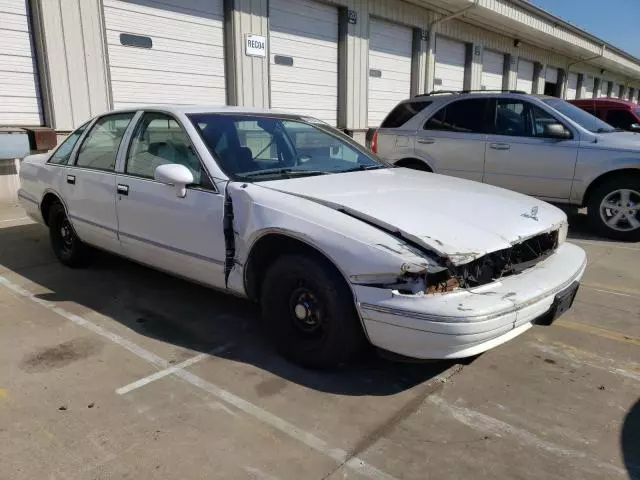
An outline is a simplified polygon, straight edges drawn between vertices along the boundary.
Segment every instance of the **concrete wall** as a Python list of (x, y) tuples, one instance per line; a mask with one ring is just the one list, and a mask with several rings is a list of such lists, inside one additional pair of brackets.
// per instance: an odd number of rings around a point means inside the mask
[(18, 174), (20, 165), (20, 161), (17, 159), (0, 159), (0, 204), (5, 203), (13, 203), (17, 202), (17, 192), (19, 188), (19, 183)]

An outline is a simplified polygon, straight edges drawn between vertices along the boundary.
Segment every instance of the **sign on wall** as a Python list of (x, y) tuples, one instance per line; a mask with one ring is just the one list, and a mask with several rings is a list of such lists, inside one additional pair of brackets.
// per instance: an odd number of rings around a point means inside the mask
[(251, 56), (266, 57), (266, 38), (263, 36), (249, 34), (246, 36), (245, 47), (245, 51), (246, 55)]

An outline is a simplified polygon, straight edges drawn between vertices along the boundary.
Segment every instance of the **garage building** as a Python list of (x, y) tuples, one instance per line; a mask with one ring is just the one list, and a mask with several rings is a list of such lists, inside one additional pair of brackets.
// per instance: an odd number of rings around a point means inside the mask
[[(193, 103), (240, 105), (296, 111), (325, 121), (363, 141), (367, 128), (378, 126), (396, 103), (412, 95), (441, 90), (489, 90), (512, 89), (574, 98), (610, 95), (636, 99), (640, 84), (640, 60), (523, 0), (510, 0), (511, 10), (501, 9), (494, 0), (358, 0), (99, 0), (0, 0), (0, 115), (0, 126), (45, 126), (62, 136), (100, 112), (144, 104)], [(550, 23), (556, 25), (552, 32), (543, 26)]]
[(25, 0), (0, 0), (0, 125), (40, 125), (44, 122), (41, 106), (40, 89), (37, 70), (29, 7)]

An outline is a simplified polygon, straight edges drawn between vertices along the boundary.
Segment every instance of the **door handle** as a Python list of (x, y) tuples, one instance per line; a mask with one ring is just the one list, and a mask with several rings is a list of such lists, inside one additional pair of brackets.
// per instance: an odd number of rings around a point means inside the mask
[(70, 184), (75, 185), (76, 181), (76, 176), (74, 175), (67, 175), (67, 180), (66, 180), (68, 184)]
[(429, 137), (418, 137), (417, 140), (418, 143), (425, 144), (432, 144), (436, 142), (435, 138)]
[(502, 143), (491, 143), (490, 146), (490, 148), (497, 150), (508, 150), (512, 147), (511, 146), (510, 144)]
[(117, 193), (120, 195), (128, 195), (129, 191), (129, 185), (119, 184), (117, 186)]

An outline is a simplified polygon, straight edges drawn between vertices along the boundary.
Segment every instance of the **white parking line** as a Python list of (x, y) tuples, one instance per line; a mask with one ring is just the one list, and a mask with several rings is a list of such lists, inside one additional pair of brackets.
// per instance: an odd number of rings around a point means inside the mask
[[(312, 434), (234, 394), (185, 370), (179, 369), (172, 373), (193, 385), (205, 391), (257, 419), (279, 430), (290, 437), (299, 441), (307, 446), (362, 475), (374, 480), (398, 480), (394, 477), (380, 470), (357, 457), (351, 457), (346, 450), (333, 447), (323, 440)], [(34, 302), (114, 343), (119, 345), (152, 364), (167, 369), (171, 367), (168, 361), (122, 337), (94, 324), (79, 316), (58, 307), (53, 303), (39, 298), (25, 289), (0, 275), (0, 284), (21, 296)], [(454, 365), (433, 380), (446, 379), (448, 370), (454, 370), (458, 367)]]
[(461, 423), (473, 429), (502, 438), (507, 437), (516, 441), (523, 445), (529, 445), (560, 457), (580, 459), (580, 462), (589, 463), (594, 467), (609, 471), (618, 475), (624, 475), (626, 471), (612, 464), (598, 460), (585, 452), (558, 445), (536, 435), (523, 428), (515, 426), (480, 412), (460, 405), (448, 403), (445, 399), (439, 396), (431, 396), (426, 399), (442, 411), (448, 414)]
[(23, 217), (16, 218), (10, 219), (0, 220), (0, 223), (5, 223), (19, 221), (29, 219), (29, 217), (25, 216)]
[(123, 395), (157, 380), (177, 372), (206, 358), (211, 354), (215, 354), (227, 349), (229, 345), (226, 345), (209, 353), (202, 353), (182, 362), (138, 380), (115, 390), (118, 395)]

